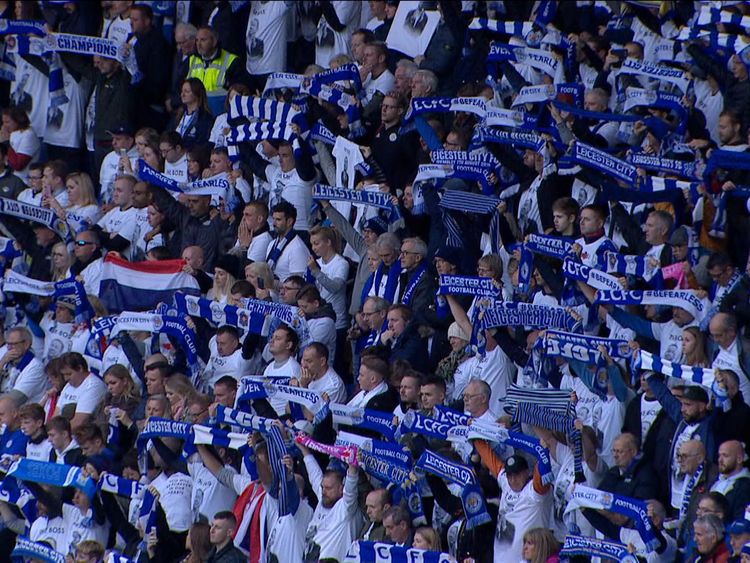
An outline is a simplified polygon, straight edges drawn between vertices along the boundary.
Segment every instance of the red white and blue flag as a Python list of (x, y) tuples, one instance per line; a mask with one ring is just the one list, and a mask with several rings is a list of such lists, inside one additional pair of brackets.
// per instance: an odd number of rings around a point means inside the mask
[(193, 276), (183, 272), (184, 260), (178, 259), (173, 260), (130, 262), (110, 254), (104, 260), (100, 290), (100, 298), (111, 314), (126, 311), (142, 311), (154, 309), (158, 303), (171, 303), (175, 290), (194, 295), (200, 295), (199, 285)]

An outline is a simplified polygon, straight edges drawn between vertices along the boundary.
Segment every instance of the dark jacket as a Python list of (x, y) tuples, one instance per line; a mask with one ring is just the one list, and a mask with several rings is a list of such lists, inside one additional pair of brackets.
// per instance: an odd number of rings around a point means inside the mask
[(422, 372), (426, 372), (427, 363), (429, 359), (426, 340), (419, 334), (417, 324), (412, 321), (406, 327), (403, 333), (399, 336), (394, 338), (390, 343), (390, 351), (389, 362), (392, 363), (396, 360), (407, 360), (415, 370)]
[[(210, 135), (214, 121), (214, 116), (200, 107), (189, 126), (182, 135), (184, 148), (189, 150), (197, 146), (208, 144)], [(168, 128), (170, 130), (177, 130), (180, 121), (176, 114), (170, 121)]]
[(134, 48), (139, 70), (143, 73), (143, 79), (135, 86), (140, 106), (155, 105), (162, 106), (169, 85), (172, 48), (158, 29), (152, 27), (148, 32), (138, 36)]
[(215, 546), (210, 552), (206, 563), (244, 563), (247, 561), (247, 557), (230, 541), (224, 548), (217, 552)]
[(654, 420), (645, 441), (641, 435), (641, 396), (639, 395), (630, 402), (627, 407), (622, 432), (632, 433), (638, 438), (644, 458), (651, 466), (657, 477), (662, 494), (658, 498), (664, 503), (669, 502), (669, 483), (671, 467), (671, 459), (669, 455), (669, 449), (663, 446), (671, 441), (677, 424), (670, 419), (665, 410), (661, 410)]
[(180, 248), (182, 249), (194, 245), (200, 246), (204, 252), (204, 263), (207, 271), (212, 271), (214, 262), (222, 250), (221, 246), (222, 234), (226, 228), (226, 223), (218, 216), (212, 220), (209, 215), (199, 218), (193, 217), (186, 207), (173, 198), (165, 189), (152, 185), (151, 189), (156, 205), (167, 217), (170, 222), (177, 226), (176, 230), (182, 237)]
[(373, 397), (366, 402), (364, 408), (386, 412), (391, 412), (399, 405), (400, 399), (398, 391), (389, 385), (387, 391)]
[[(412, 293), (408, 304), (405, 304), (415, 313), (419, 313), (427, 309), (433, 304), (436, 290), (433, 279), (426, 270), (424, 274), (417, 284)], [(417, 275), (417, 268), (410, 272), (406, 271), (401, 273), (399, 277), (399, 285), (397, 302), (402, 303), (403, 298), (411, 280)]]
[(635, 458), (627, 469), (623, 472), (616, 466), (609, 469), (603, 478), (598, 487), (601, 490), (628, 497), (645, 500), (657, 497), (659, 487), (656, 475), (647, 461), (642, 456)]
[(715, 435), (718, 443), (722, 443), (729, 440), (736, 440), (746, 444), (750, 444), (750, 407), (744, 401), (741, 391), (738, 391), (734, 398), (731, 399), (731, 406), (729, 410), (725, 412), (722, 408), (717, 409), (715, 420)]
[(27, 274), (31, 278), (43, 281), (49, 281), (51, 278), (51, 249), (60, 239), (56, 237), (49, 246), (44, 247), (37, 244), (35, 234), (33, 230), (30, 226), (15, 218), (6, 215), (2, 217), (1, 224), (5, 226), (12, 236), (29, 258), (29, 270)]

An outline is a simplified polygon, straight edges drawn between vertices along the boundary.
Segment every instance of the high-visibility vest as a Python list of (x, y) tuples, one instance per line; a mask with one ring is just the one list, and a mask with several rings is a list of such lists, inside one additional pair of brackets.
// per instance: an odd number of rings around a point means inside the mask
[(202, 58), (197, 55), (192, 55), (189, 59), (189, 68), (187, 78), (198, 78), (204, 85), (207, 92), (220, 91), (224, 89), (225, 75), (227, 70), (237, 56), (222, 49), (219, 54), (219, 56), (215, 58), (206, 65)]

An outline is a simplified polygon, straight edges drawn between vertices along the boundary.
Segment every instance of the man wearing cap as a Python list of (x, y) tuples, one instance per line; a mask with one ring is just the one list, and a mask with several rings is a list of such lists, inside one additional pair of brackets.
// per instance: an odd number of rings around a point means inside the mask
[(743, 444), (738, 441), (732, 440), (720, 444), (718, 455), (718, 463), (719, 475), (717, 480), (711, 487), (711, 492), (718, 492), (726, 497), (730, 507), (730, 514), (735, 518), (744, 517), (745, 508), (750, 502), (750, 472), (745, 466), (747, 458)]
[(135, 145), (132, 127), (126, 124), (122, 124), (107, 132), (111, 137), (111, 144), (112, 150), (103, 158), (99, 173), (99, 180), (101, 187), (99, 192), (103, 202), (111, 205), (113, 196), (114, 184), (117, 176), (124, 173), (124, 169), (121, 161), (124, 157), (130, 160), (132, 171), (137, 169), (138, 152)]
[(504, 463), (494, 452), (485, 440), (474, 440), (473, 444), (491, 475), (496, 476), (501, 489), (501, 493), (494, 544), (494, 561), (516, 561), (521, 559), (524, 532), (533, 528), (549, 528), (552, 503), (551, 485), (543, 485), (536, 464), (532, 475), (527, 459), (518, 454), (511, 455)]
[[(740, 561), (740, 558), (744, 552), (743, 548), (750, 540), (750, 521), (747, 520), (743, 519), (736, 520), (728, 527), (727, 531), (729, 535), (729, 541), (733, 557), (730, 561)], [(748, 555), (750, 555), (750, 549), (748, 549)]]
[(696, 385), (687, 386), (684, 391), (681, 400), (674, 396), (666, 384), (662, 374), (652, 373), (647, 379), (650, 388), (667, 414), (677, 425), (670, 447), (672, 507), (680, 507), (687, 482), (681, 470), (678, 454), (682, 451), (683, 444), (690, 440), (699, 440), (704, 444), (707, 458), (711, 460), (716, 460), (716, 445), (714, 435), (714, 419), (708, 411), (709, 396), (705, 389)]

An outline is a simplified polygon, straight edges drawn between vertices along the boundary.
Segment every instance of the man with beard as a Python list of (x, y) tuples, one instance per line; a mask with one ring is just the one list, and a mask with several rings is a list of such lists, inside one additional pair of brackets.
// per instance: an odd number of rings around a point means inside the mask
[(710, 488), (711, 492), (719, 492), (727, 498), (730, 506), (730, 514), (733, 520), (744, 518), (745, 508), (750, 502), (750, 472), (744, 465), (747, 458), (742, 443), (734, 439), (720, 444), (718, 458), (719, 477)]

